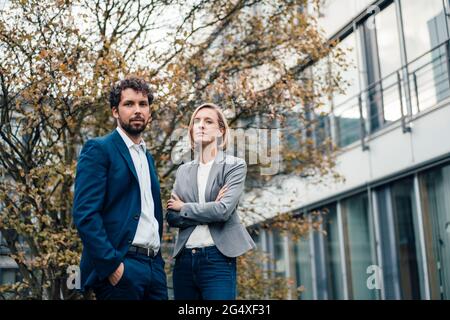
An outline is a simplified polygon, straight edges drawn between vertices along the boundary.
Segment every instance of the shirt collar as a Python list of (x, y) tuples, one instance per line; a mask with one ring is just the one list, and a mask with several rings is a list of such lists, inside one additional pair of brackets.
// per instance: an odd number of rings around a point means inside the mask
[[(218, 150), (216, 156), (213, 161), (215, 163), (219, 163), (226, 159), (225, 158), (226, 155), (224, 151), (222, 150)], [(194, 152), (194, 158), (192, 163), (197, 165), (202, 162), (199, 159), (200, 155), (199, 152), (195, 151)]]
[(212, 165), (215, 160), (215, 158), (206, 163), (201, 163), (203, 162), (199, 161), (199, 165), (203, 167), (205, 167), (212, 166)]
[(139, 144), (135, 144), (120, 127), (116, 127), (118, 128), (116, 129), (124, 141), (126, 145), (128, 148), (129, 149), (136, 145), (137, 145), (142, 147), (144, 152), (146, 152), (146, 146), (142, 138)]

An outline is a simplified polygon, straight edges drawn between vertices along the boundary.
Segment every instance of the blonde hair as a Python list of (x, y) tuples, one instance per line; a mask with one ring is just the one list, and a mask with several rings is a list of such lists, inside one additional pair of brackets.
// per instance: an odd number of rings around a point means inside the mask
[(221, 108), (215, 104), (211, 103), (204, 103), (195, 109), (191, 117), (188, 128), (191, 147), (193, 149), (195, 145), (193, 135), (193, 131), (194, 119), (196, 115), (201, 109), (208, 108), (215, 110), (217, 114), (219, 127), (223, 132), (222, 137), (222, 143), (218, 147), (222, 148), (222, 150), (226, 150), (228, 143), (229, 127), (225, 116)]

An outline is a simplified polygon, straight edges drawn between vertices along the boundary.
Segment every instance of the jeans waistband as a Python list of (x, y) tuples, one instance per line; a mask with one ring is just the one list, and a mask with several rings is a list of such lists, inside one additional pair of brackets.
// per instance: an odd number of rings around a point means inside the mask
[(183, 251), (184, 255), (185, 253), (196, 254), (203, 254), (208, 252), (217, 251), (218, 251), (217, 247), (214, 245), (212, 246), (205, 247), (189, 248), (184, 248)]

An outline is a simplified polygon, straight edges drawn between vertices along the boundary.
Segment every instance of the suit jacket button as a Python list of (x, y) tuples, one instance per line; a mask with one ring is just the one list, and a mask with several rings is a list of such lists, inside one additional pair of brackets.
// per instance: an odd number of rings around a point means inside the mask
[(139, 215), (135, 215), (134, 218), (136, 220), (140, 219), (139, 218)]
[(132, 242), (132, 240), (128, 240), (128, 243), (131, 244)]

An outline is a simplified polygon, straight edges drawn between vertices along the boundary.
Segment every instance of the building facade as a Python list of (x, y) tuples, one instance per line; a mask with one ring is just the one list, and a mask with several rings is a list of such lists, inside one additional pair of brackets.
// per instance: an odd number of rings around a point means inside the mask
[(345, 177), (345, 182), (324, 186), (309, 186), (300, 182), (297, 189), (303, 201), (292, 213), (305, 213), (326, 208), (328, 212), (321, 227), (326, 233), (313, 232), (307, 240), (293, 241), (291, 237), (272, 230), (260, 230), (255, 238), (260, 248), (273, 256), (276, 273), (293, 279), (297, 286), (303, 286), (304, 290), (299, 296), (293, 290), (292, 299), (450, 299), (450, 293), (450, 36), (449, 0), (411, 0), (377, 1), (335, 0), (326, 2), (319, 20), (328, 37), (340, 39), (339, 46), (350, 49), (349, 54), (352, 66), (343, 73), (343, 79), (349, 83), (345, 94), (336, 95), (328, 102), (331, 113), (323, 122), (324, 130), (340, 148), (337, 158), (337, 171)]

